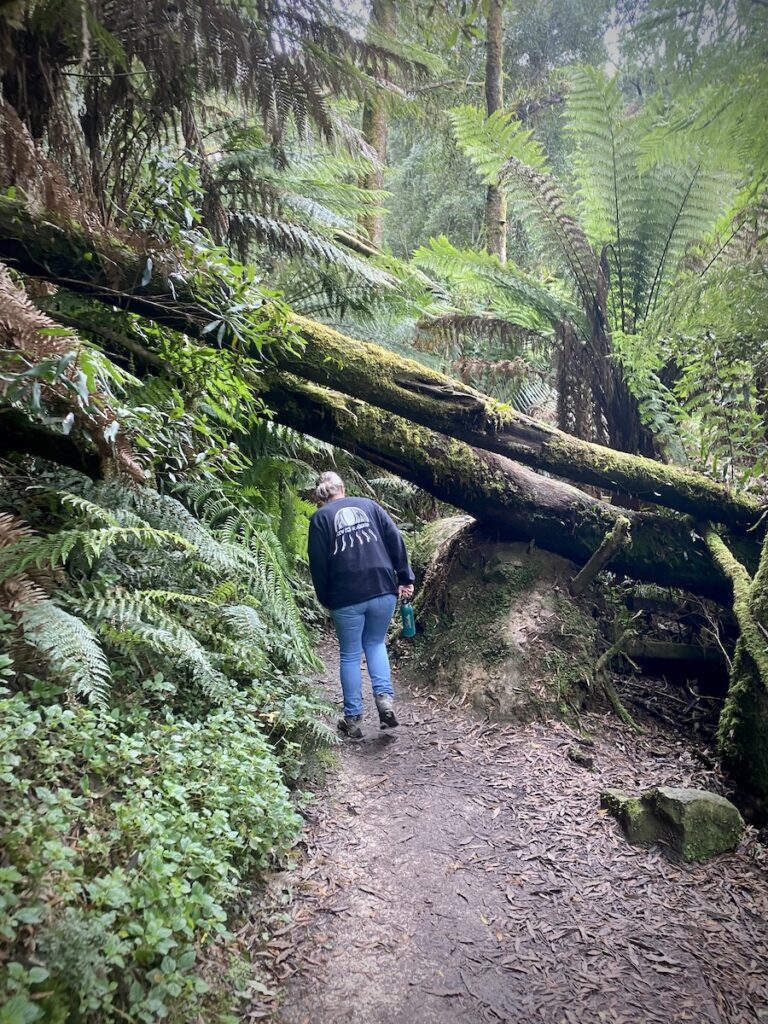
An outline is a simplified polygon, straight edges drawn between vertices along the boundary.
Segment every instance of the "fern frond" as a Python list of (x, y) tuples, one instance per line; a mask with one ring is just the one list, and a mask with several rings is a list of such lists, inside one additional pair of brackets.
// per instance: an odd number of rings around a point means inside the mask
[(395, 282), (391, 275), (379, 270), (371, 263), (357, 257), (347, 250), (319, 234), (300, 224), (259, 215), (246, 210), (231, 210), (231, 230), (236, 243), (240, 233), (278, 253), (291, 257), (314, 257), (327, 264), (339, 267), (371, 285), (382, 288), (394, 287)]
[(120, 524), (115, 515), (96, 503), (87, 499), (81, 495), (63, 491), (51, 491), (51, 495), (59, 500), (64, 507), (80, 514), (86, 521), (98, 526), (105, 526), (114, 527), (120, 525), (140, 526), (140, 522), (138, 519), (129, 524)]
[[(115, 597), (106, 594), (85, 603), (82, 611), (95, 619), (96, 629), (108, 642), (124, 650), (140, 648), (170, 657), (187, 672), (209, 699), (216, 703), (223, 703), (232, 687), (231, 681), (214, 666), (211, 652), (204, 647), (191, 630), (182, 625), (175, 617), (163, 611), (162, 606), (166, 601), (160, 601), (150, 592), (129, 592)], [(173, 595), (176, 599), (184, 601), (187, 595)]]
[(587, 309), (598, 306), (598, 264), (585, 233), (570, 211), (557, 183), (551, 175), (532, 169), (513, 156), (505, 163), (500, 176), (501, 181), (521, 204), (521, 212), (525, 220), (526, 212), (533, 215), (525, 221), (548, 242), (550, 256), (564, 266), (571, 276)]
[(154, 529), (150, 527), (105, 527), (101, 529), (68, 529), (43, 537), (35, 536), (23, 539), (0, 550), (0, 580), (33, 566), (39, 568), (64, 565), (75, 552), (83, 557), (89, 566), (109, 548), (121, 545), (161, 549), (171, 547), (189, 551), (193, 547), (184, 537), (170, 531)]
[(268, 626), (255, 608), (249, 605), (229, 605), (221, 610), (222, 619), (228, 625), (244, 644), (252, 645), (256, 649), (263, 647), (268, 636)]
[[(540, 319), (537, 325), (544, 327), (569, 319), (584, 325), (582, 310), (559, 289), (547, 286), (533, 276), (524, 272), (510, 261), (502, 265), (493, 255), (473, 250), (460, 250), (453, 246), (445, 236), (431, 239), (427, 247), (421, 247), (414, 253), (413, 260), (416, 266), (448, 282), (462, 293), (477, 299), (490, 298), (500, 310), (504, 301), (518, 303), (522, 310), (533, 311)], [(532, 327), (536, 324), (530, 321), (521, 325)]]
[(107, 703), (111, 680), (111, 675), (108, 662), (94, 632), (78, 617), (70, 614), (49, 600), (44, 600), (24, 608), (19, 616), (19, 623), (24, 641), (38, 652), (47, 663), (52, 672), (77, 693), (96, 705), (103, 706)]
[(455, 340), (466, 337), (482, 340), (493, 341), (508, 350), (522, 350), (539, 341), (545, 336), (545, 332), (521, 325), (510, 317), (501, 316), (491, 312), (483, 313), (444, 313), (421, 320), (418, 325), (419, 330)]
[(508, 111), (499, 109), (487, 119), (479, 108), (463, 105), (449, 112), (456, 140), (460, 149), (469, 157), (476, 170), (486, 184), (497, 185), (500, 181), (504, 164), (513, 157), (532, 168), (546, 171), (547, 159), (544, 149), (535, 138), (532, 131)]

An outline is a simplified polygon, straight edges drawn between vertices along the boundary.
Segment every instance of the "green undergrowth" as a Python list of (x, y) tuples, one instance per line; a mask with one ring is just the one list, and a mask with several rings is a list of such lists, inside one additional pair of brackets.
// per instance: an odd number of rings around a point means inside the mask
[(277, 538), (271, 517), (210, 488), (187, 491), (186, 499), (57, 472), (55, 479), (4, 479), (0, 491), (0, 513), (12, 509), (24, 518), (0, 523), (0, 785), (0, 1024), (103, 1024), (114, 1021), (231, 1021), (236, 1010), (235, 982), (205, 967), (211, 949), (228, 942), (227, 922), (234, 896), (283, 859), (302, 828), (296, 799), (308, 774), (321, 772), (335, 738), (322, 717), (327, 709), (307, 679), (319, 664), (299, 605), (307, 591), (289, 544)]

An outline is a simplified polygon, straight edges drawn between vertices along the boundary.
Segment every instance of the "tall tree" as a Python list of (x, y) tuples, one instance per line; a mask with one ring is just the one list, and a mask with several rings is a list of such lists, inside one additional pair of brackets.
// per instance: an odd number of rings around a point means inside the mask
[[(486, 49), (485, 82), (486, 113), (489, 118), (503, 107), (503, 55), (504, 49), (503, 16), (504, 0), (488, 0), (488, 9), (486, 25)], [(499, 258), (502, 263), (506, 262), (507, 212), (506, 196), (503, 188), (496, 184), (492, 184), (487, 187), (486, 202), (486, 242), (488, 251)]]
[[(384, 101), (382, 96), (371, 96), (363, 106), (362, 128), (365, 139), (375, 154), (377, 161), (364, 178), (363, 184), (368, 190), (379, 191), (383, 189), (387, 149), (388, 117)], [(396, 12), (393, 0), (373, 0), (371, 16), (371, 23), (375, 30), (388, 36), (393, 34), (396, 24)], [(376, 207), (366, 212), (361, 219), (361, 224), (372, 244), (379, 247), (383, 239), (382, 211)]]

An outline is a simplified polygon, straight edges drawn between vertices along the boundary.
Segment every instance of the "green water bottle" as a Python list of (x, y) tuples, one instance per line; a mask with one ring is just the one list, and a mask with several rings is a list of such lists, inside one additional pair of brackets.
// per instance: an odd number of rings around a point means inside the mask
[(401, 607), (402, 629), (402, 636), (405, 638), (413, 638), (416, 634), (416, 628), (414, 612), (410, 600), (403, 600)]

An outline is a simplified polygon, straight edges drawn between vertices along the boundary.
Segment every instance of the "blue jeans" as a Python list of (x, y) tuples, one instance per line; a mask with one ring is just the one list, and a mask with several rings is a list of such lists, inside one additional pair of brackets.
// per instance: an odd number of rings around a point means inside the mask
[(385, 694), (393, 696), (389, 661), (385, 645), (386, 633), (398, 600), (394, 594), (383, 594), (360, 603), (332, 610), (332, 616), (340, 646), (340, 673), (344, 702), (344, 716), (358, 716), (363, 712), (361, 657), (364, 650), (374, 695)]

